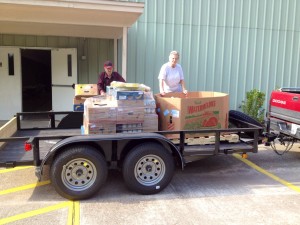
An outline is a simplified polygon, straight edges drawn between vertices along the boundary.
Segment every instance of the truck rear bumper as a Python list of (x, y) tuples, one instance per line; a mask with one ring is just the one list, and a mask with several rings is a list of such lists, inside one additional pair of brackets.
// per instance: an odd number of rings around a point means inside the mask
[(300, 139), (300, 125), (280, 119), (272, 117), (270, 119), (270, 131), (281, 133), (285, 135), (293, 137), (297, 139)]

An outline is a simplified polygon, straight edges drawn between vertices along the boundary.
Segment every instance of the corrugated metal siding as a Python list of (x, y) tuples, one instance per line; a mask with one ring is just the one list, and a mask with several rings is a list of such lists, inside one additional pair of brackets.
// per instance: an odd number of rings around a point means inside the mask
[(181, 54), (180, 63), (183, 67), (187, 86), (190, 91), (215, 91), (226, 92), (230, 94), (230, 109), (237, 109), (245, 97), (246, 91), (256, 88), (266, 93), (267, 97), (273, 89), (284, 86), (300, 86), (299, 72), (300, 54), (299, 34), (300, 30), (300, 1), (294, 0), (168, 0), (157, 0), (145, 1), (144, 13), (129, 31), (128, 48), (128, 64), (127, 81), (145, 83), (153, 88), (154, 92), (158, 92), (158, 83), (157, 78), (161, 65), (168, 60), (168, 55), (171, 50), (178, 50)]
[[(113, 60), (114, 48), (113, 44), (114, 44), (113, 40), (105, 39), (78, 38), (69, 37), (43, 36), (16, 35), (0, 34), (0, 46), (11, 46), (30, 47), (37, 48), (35, 47), (46, 48), (77, 48), (78, 58), (78, 83), (97, 83), (99, 71), (103, 71), (103, 63), (107, 60)], [(86, 60), (82, 60), (81, 56), (86, 55)]]

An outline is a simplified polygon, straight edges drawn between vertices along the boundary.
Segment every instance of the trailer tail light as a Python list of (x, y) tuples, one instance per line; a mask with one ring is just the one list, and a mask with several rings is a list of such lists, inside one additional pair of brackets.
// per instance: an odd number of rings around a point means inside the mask
[(32, 144), (27, 142), (25, 142), (24, 146), (24, 150), (27, 152), (32, 150)]

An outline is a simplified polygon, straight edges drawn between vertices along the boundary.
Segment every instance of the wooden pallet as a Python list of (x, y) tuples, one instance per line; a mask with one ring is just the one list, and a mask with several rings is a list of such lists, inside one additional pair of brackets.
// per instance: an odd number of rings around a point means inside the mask
[[(214, 144), (215, 142), (215, 136), (204, 136), (202, 137), (186, 138), (185, 140), (185, 144), (190, 145), (203, 145)], [(226, 141), (230, 143), (235, 143), (239, 142), (239, 135), (235, 134), (223, 134), (225, 135), (220, 135), (220, 141)], [(180, 139), (171, 139), (171, 140), (174, 144), (178, 144), (180, 143)]]

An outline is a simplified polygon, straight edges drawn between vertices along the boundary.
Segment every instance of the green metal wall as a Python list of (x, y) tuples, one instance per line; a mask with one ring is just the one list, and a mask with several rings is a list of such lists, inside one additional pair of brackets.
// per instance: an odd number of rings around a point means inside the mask
[[(158, 82), (157, 78), (161, 65), (168, 60), (168, 55), (171, 50), (178, 50), (181, 54), (180, 63), (183, 67), (188, 90), (193, 91), (218, 91), (230, 93), (230, 108), (237, 109), (245, 97), (245, 92), (255, 88), (265, 92), (267, 96), (275, 88), (285, 86), (300, 86), (299, 70), (300, 56), (300, 0), (147, 0), (134, 0), (145, 2), (144, 13), (129, 30), (128, 37), (128, 48), (127, 81), (143, 83), (151, 87), (156, 94), (158, 90)], [(113, 60), (113, 40), (81, 38), (10, 35), (0, 33), (0, 46), (78, 48), (78, 83), (95, 83), (103, 63), (107, 59)], [(118, 40), (118, 68), (121, 68), (121, 40)], [(87, 55), (86, 61), (81, 59), (81, 55)]]
[(168, 60), (169, 52), (174, 49), (181, 53), (180, 63), (183, 68), (188, 90), (193, 91), (217, 91), (230, 93), (230, 109), (237, 109), (245, 97), (245, 92), (255, 88), (265, 92), (268, 97), (272, 89), (284, 86), (300, 86), (299, 70), (300, 54), (299, 32), (300, 28), (300, 0), (294, 0), (157, 0), (140, 1), (145, 2), (144, 13), (134, 25), (129, 29), (128, 48), (128, 65), (127, 80), (144, 83), (152, 87), (155, 93), (159, 91), (157, 78), (161, 65)]
[[(105, 60), (114, 60), (113, 54), (114, 48), (113, 44), (114, 44), (113, 40), (107, 39), (78, 38), (68, 37), (44, 36), (13, 35), (3, 34), (0, 33), (0, 46), (14, 46), (38, 48), (77, 48), (78, 60), (78, 83), (97, 83), (98, 77), (99, 72), (103, 70), (103, 64)], [(86, 59), (82, 60), (82, 55), (86, 55)]]

